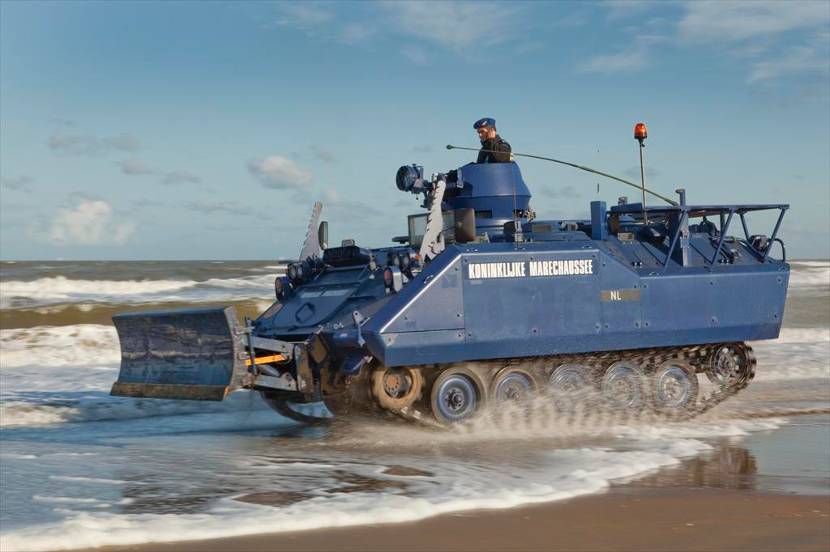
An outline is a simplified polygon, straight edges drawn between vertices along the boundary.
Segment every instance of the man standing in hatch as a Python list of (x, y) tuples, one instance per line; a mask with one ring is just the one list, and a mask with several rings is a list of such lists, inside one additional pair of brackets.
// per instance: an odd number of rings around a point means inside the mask
[(498, 135), (496, 130), (495, 119), (491, 118), (482, 118), (474, 123), (473, 127), (477, 132), (482, 146), (477, 159), (476, 163), (504, 163), (513, 161), (510, 144)]

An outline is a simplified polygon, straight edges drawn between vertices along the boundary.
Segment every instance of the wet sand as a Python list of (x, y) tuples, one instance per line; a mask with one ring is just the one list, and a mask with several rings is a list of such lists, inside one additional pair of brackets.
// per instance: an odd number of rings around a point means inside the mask
[(789, 424), (777, 430), (714, 443), (712, 452), (630, 482), (614, 484), (607, 493), (585, 496), (564, 501), (504, 510), (484, 510), (460, 512), (409, 523), (373, 525), (268, 534), (200, 541), (192, 541), (94, 549), (99, 551), (178, 552), (190, 551), (215, 552), (231, 550), (252, 551), (437, 551), (544, 550), (719, 551), (742, 550), (765, 551), (830, 551), (830, 415), (795, 416)]

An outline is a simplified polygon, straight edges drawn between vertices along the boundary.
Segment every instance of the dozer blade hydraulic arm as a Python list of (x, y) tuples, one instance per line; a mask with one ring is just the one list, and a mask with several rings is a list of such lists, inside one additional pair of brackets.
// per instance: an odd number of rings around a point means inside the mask
[(120, 339), (122, 359), (119, 376), (111, 391), (111, 395), (135, 397), (221, 401), (232, 391), (241, 387), (248, 370), (246, 366), (245, 330), (238, 324), (234, 307), (226, 307), (120, 314), (112, 317)]

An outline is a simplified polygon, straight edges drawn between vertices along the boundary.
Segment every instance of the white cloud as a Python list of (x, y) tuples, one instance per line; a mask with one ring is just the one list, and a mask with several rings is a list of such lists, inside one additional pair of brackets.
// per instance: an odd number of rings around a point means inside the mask
[(818, 76), (822, 79), (807, 85), (826, 92), (830, 65), (829, 44), (827, 28), (830, 23), (830, 3), (823, 1), (700, 1), (685, 3), (685, 13), (678, 25), (678, 37), (687, 44), (710, 44), (733, 59), (739, 59), (751, 69), (746, 81), (751, 84), (771, 83), (782, 77), (805, 78)]
[(118, 162), (118, 164), (121, 168), (123, 174), (130, 175), (142, 175), (157, 174), (156, 170), (148, 166), (144, 161), (137, 159), (130, 159)]
[(686, 13), (680, 21), (678, 27), (680, 37), (691, 42), (732, 42), (755, 38), (763, 38), (774, 34), (817, 27), (826, 27), (830, 21), (830, 8), (826, 1), (734, 1), (719, 0), (715, 1), (692, 1), (685, 4)]
[(377, 33), (376, 28), (363, 21), (344, 21), (344, 17), (336, 16), (335, 3), (306, 1), (302, 2), (287, 2), (277, 5), (279, 15), (276, 20), (277, 26), (297, 29), (309, 36), (332, 40), (344, 44), (355, 44), (367, 41)]
[(170, 184), (187, 183), (199, 183), (203, 180), (198, 176), (188, 171), (180, 170), (173, 171), (162, 173), (162, 183), (170, 185)]
[(183, 206), (188, 209), (200, 213), (206, 213), (211, 214), (220, 213), (243, 216), (261, 215), (248, 205), (241, 205), (236, 201), (209, 201), (201, 199), (196, 201), (184, 203)]
[(49, 238), (56, 243), (79, 245), (93, 245), (110, 243), (122, 244), (134, 233), (135, 225), (131, 221), (113, 222), (113, 211), (111, 206), (103, 200), (83, 199), (74, 210), (61, 209), (54, 218), (49, 233)]
[(614, 53), (594, 56), (583, 63), (580, 68), (581, 72), (610, 74), (624, 72), (634, 72), (642, 70), (649, 66), (651, 59), (650, 55), (651, 46), (664, 40), (664, 37), (656, 36), (642, 36), (636, 38), (632, 45)]
[(401, 53), (412, 62), (418, 65), (425, 65), (429, 62), (426, 50), (416, 45), (406, 45), (401, 49)]
[(612, 0), (604, 3), (607, 9), (607, 19), (612, 20), (617, 20), (639, 15), (644, 11), (658, 6), (661, 2), (656, 2), (652, 0)]
[(250, 160), (247, 165), (248, 172), (256, 178), (266, 187), (274, 189), (303, 188), (309, 186), (312, 181), (311, 173), (299, 167), (290, 159), (277, 155), (273, 155), (262, 159)]
[(336, 160), (333, 152), (318, 145), (312, 143), (309, 148), (314, 158), (320, 161), (327, 163), (332, 163)]
[(405, 46), (402, 53), (418, 65), (426, 61), (424, 52), (417, 49), (417, 44), (425, 42), (457, 52), (467, 52), (498, 44), (517, 37), (518, 33), (518, 15), (523, 9), (510, 2), (494, 1), (467, 1), (437, 2), (413, 0), (409, 1), (385, 1), (378, 3), (354, 3), (344, 7), (345, 3), (331, 2), (295, 2), (279, 4), (276, 25), (296, 29), (311, 37), (350, 45), (365, 42), (379, 35), (390, 36), (403, 43), (413, 43), (414, 49)]
[(383, 3), (383, 7), (392, 17), (395, 24), (400, 32), (454, 50), (459, 51), (478, 46), (498, 44), (512, 37), (515, 32), (515, 18), (519, 12), (513, 5), (503, 2), (444, 2), (412, 1), (406, 2), (388, 1)]
[(192, 183), (201, 183), (201, 177), (185, 170), (165, 171), (153, 167), (142, 160), (133, 158), (127, 160), (116, 162), (121, 168), (121, 172), (126, 175), (133, 176), (156, 175), (161, 177), (161, 182), (165, 184)]
[(643, 69), (648, 65), (647, 51), (641, 48), (635, 47), (630, 47), (615, 53), (595, 56), (589, 59), (581, 68), (582, 72), (601, 73), (615, 73), (629, 71), (635, 71)]
[(286, 2), (278, 5), (280, 14), (276, 22), (278, 25), (298, 28), (302, 30), (309, 30), (315, 28), (332, 20), (334, 16), (332, 12), (326, 9), (324, 4), (319, 2)]
[(366, 41), (375, 35), (375, 31), (371, 27), (361, 23), (348, 23), (340, 29), (338, 37), (339, 42), (346, 44), (354, 44)]
[[(655, 41), (638, 35), (644, 27), (652, 29), (651, 35), (659, 35), (657, 42), (665, 41), (670, 36), (672, 48), (693, 48), (708, 47), (713, 55), (736, 65), (738, 71), (749, 69), (747, 81), (752, 84), (767, 82), (786, 76), (798, 77), (825, 76), (830, 72), (826, 30), (830, 24), (830, 3), (825, 1), (715, 0), (695, 0), (678, 3), (638, 1), (605, 3), (609, 20), (616, 20), (637, 14), (646, 22), (622, 29), (631, 37), (631, 44), (617, 51), (596, 55), (583, 63), (578, 69), (582, 72), (609, 74), (646, 69), (659, 51), (650, 47)], [(641, 13), (660, 9), (660, 13), (648, 19)], [(814, 41), (817, 34), (826, 38)], [(818, 83), (819, 88), (826, 88), (826, 84)]]
[(27, 175), (21, 175), (16, 177), (4, 177), (1, 181), (3, 187), (12, 190), (26, 192), (32, 192), (30, 185), (34, 182), (33, 178)]
[(828, 57), (828, 51), (830, 44), (830, 37), (825, 33), (809, 44), (790, 47), (778, 57), (756, 61), (748, 78), (748, 82), (752, 83), (773, 80), (786, 75), (813, 74), (827, 76), (830, 72), (830, 57)]
[(140, 147), (140, 143), (136, 138), (126, 133), (113, 136), (98, 137), (90, 134), (76, 133), (67, 133), (61, 130), (56, 130), (49, 139), (49, 146), (53, 151), (70, 155), (86, 155), (91, 156), (105, 154), (113, 151), (130, 152), (137, 151)]

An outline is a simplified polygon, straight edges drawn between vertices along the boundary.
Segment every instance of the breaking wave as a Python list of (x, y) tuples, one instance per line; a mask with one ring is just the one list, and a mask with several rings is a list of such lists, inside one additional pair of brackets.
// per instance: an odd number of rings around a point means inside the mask
[(273, 295), (273, 283), (275, 275), (282, 273), (282, 267), (275, 269), (269, 268), (267, 273), (235, 278), (212, 278), (204, 280), (95, 280), (70, 279), (64, 276), (47, 277), (28, 281), (11, 280), (0, 283), (0, 308), (29, 308), (71, 303), (99, 303), (136, 304), (152, 302), (204, 302), (267, 298)]
[(57, 367), (72, 366), (115, 365), (120, 364), (120, 352), (117, 334), (114, 326), (93, 324), (79, 324), (67, 326), (46, 326), (0, 330), (0, 366), (4, 369), (26, 366)]
[(798, 288), (830, 287), (830, 262), (826, 261), (794, 261), (790, 263), (792, 268), (789, 282), (791, 287)]

